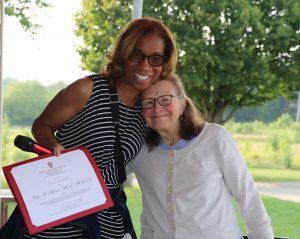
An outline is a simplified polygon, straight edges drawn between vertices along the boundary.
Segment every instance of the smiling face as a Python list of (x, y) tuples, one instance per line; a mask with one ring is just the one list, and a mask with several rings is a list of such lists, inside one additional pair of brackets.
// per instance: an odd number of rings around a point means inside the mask
[[(162, 136), (170, 136), (179, 138), (179, 131), (180, 127), (179, 120), (180, 115), (183, 113), (185, 105), (185, 99), (180, 96), (177, 91), (176, 88), (172, 82), (168, 80), (161, 80), (150, 87), (142, 93), (142, 102), (143, 100), (146, 104), (150, 98), (155, 99), (164, 95), (172, 95), (172, 99), (170, 104), (162, 106), (156, 100), (153, 108), (143, 109), (144, 117), (150, 127), (158, 132)], [(163, 104), (165, 102), (160, 102)]]
[[(129, 59), (126, 60), (125, 67), (125, 72), (126, 80), (131, 86), (135, 91), (142, 91), (146, 89), (159, 79), (161, 73), (163, 68), (163, 64), (155, 67), (150, 65), (147, 56), (139, 64)], [(164, 56), (165, 44), (164, 40), (155, 34), (146, 34), (140, 38), (134, 46), (134, 50), (140, 52), (146, 56), (159, 55)]]

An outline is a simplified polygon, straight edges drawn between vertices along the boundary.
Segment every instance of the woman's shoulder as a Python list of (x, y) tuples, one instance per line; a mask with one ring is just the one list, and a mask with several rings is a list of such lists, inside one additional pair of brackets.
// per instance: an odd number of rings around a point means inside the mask
[(83, 95), (90, 96), (93, 90), (93, 81), (91, 78), (87, 77), (83, 77), (79, 79), (70, 84), (66, 89), (68, 91), (73, 93), (74, 95), (76, 92), (76, 95)]
[(93, 81), (94, 88), (109, 89), (109, 83), (108, 79), (107, 79), (100, 74), (93, 74), (86, 77), (90, 79)]
[(87, 94), (89, 95), (94, 91), (98, 89), (107, 90), (108, 88), (108, 83), (107, 81), (102, 75), (98, 74), (91, 74), (93, 75), (88, 75), (78, 79), (72, 83), (66, 88), (69, 88), (74, 89), (78, 91), (78, 93)]
[(228, 129), (227, 129), (222, 125), (215, 123), (210, 123), (206, 122), (203, 129), (201, 133), (203, 138), (203, 136), (206, 138), (214, 138), (218, 140), (218, 141), (230, 138), (232, 138), (232, 135)]
[(95, 74), (86, 76), (83, 77), (78, 79), (72, 83), (66, 88), (61, 92), (65, 95), (69, 95), (73, 98), (75, 94), (79, 100), (85, 103), (86, 103), (93, 93), (94, 92), (98, 90), (96, 89), (103, 89), (107, 90), (108, 88), (107, 82), (105, 78), (104, 78), (99, 74)]
[(212, 123), (206, 122), (204, 126), (203, 131), (207, 131), (217, 133), (215, 134), (221, 133), (221, 134), (227, 131), (228, 131), (224, 126), (216, 123)]

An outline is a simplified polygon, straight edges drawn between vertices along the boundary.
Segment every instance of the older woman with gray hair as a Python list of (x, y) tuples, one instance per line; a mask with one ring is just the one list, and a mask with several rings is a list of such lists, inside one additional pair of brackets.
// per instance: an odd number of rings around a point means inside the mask
[(143, 212), (141, 218), (142, 233), (140, 239), (200, 239), (217, 239), (221, 238), (232, 239), (243, 238), (237, 221), (233, 199), (235, 199), (247, 227), (248, 239), (274, 239), (270, 220), (252, 177), (242, 156), (231, 134), (221, 125), (205, 122), (198, 113), (192, 101), (187, 97), (182, 83), (175, 75), (169, 79), (159, 81), (151, 86), (142, 93), (141, 103), (144, 117), (150, 128), (146, 137), (146, 142), (136, 159), (129, 163), (128, 167), (135, 173), (142, 191)]

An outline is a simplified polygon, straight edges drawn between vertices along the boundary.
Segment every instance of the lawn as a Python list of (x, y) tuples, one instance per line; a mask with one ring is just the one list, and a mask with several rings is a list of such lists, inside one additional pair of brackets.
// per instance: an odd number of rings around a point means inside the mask
[(292, 169), (276, 169), (256, 168), (250, 168), (250, 171), (256, 182), (291, 182), (295, 181), (300, 182), (300, 170)]
[[(284, 236), (290, 239), (294, 239), (299, 238), (300, 232), (299, 222), (300, 220), (300, 203), (298, 203), (277, 199), (267, 196), (262, 197), (268, 213), (271, 218), (272, 226), (274, 231), (274, 235), (279, 236)], [(238, 212), (239, 222), (243, 233), (245, 234), (246, 228)]]
[[(285, 236), (290, 239), (294, 239), (299, 238), (300, 232), (299, 222), (300, 220), (300, 203), (296, 203), (277, 199), (267, 196), (262, 197), (269, 215), (271, 217), (273, 229), (276, 236)], [(141, 230), (139, 221), (142, 208), (141, 195), (140, 188), (136, 185), (130, 187), (126, 187), (126, 191), (128, 200), (128, 205), (136, 232), (139, 237)], [(245, 236), (246, 232), (245, 226), (238, 211), (237, 213), (242, 232)], [(10, 212), (11, 212), (15, 204), (10, 204)]]

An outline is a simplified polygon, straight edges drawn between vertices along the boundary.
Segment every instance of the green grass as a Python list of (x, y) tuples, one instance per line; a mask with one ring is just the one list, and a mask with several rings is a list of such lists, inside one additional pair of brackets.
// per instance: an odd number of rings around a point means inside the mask
[(142, 203), (141, 194), (139, 186), (135, 185), (129, 187), (125, 187), (125, 189), (127, 197), (127, 204), (130, 211), (131, 216), (133, 221), (135, 231), (139, 239), (141, 231), (140, 221), (140, 217), (142, 209)]
[[(300, 203), (296, 203), (278, 199), (272, 197), (266, 196), (262, 196), (263, 200), (267, 210), (268, 214), (271, 218), (273, 228), (275, 236), (284, 236), (294, 239), (299, 238), (300, 232), (299, 222), (300, 220)], [(141, 193), (139, 187), (135, 185), (131, 187), (126, 187), (126, 191), (128, 200), (128, 205), (136, 232), (139, 239), (141, 229), (140, 226), (140, 216), (142, 208), (141, 197)], [(246, 228), (244, 223), (238, 211), (237, 212), (238, 218), (241, 229), (244, 235), (246, 235)]]
[(295, 181), (299, 182), (300, 180), (300, 170), (288, 169), (270, 169), (254, 168), (250, 168), (250, 171), (256, 182), (288, 182)]
[[(274, 235), (279, 236), (284, 236), (290, 239), (294, 239), (299, 238), (300, 230), (299, 224), (300, 216), (300, 203), (291, 202), (283, 200), (277, 199), (267, 196), (262, 196), (267, 211), (269, 216), (270, 216), (273, 229)], [(240, 226), (242, 231), (245, 236), (246, 233), (246, 228), (244, 223), (238, 211), (237, 213)]]
[(263, 196), (263, 200), (270, 217), (271, 217), (273, 229), (276, 236), (286, 236), (293, 239), (299, 238), (300, 232), (299, 222), (300, 220), (300, 203), (297, 203), (283, 200), (275, 199), (272, 197)]

